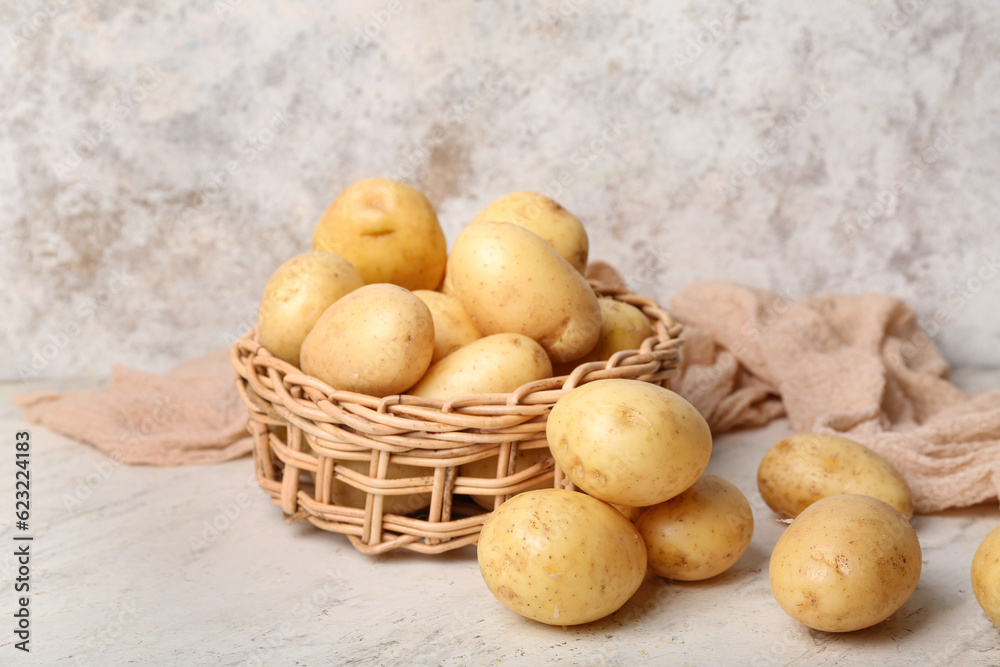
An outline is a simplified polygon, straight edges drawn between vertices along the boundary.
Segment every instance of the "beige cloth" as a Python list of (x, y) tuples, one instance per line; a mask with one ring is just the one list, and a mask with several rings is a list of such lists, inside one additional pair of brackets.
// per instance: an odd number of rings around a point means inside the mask
[(670, 309), (685, 326), (682, 371), (671, 387), (690, 400), (705, 416), (716, 433), (763, 424), (786, 412), (795, 431), (842, 434), (868, 446), (892, 463), (911, 485), (917, 512), (924, 513), (995, 499), (1000, 491), (1000, 390), (970, 396), (948, 382), (948, 364), (919, 326), (914, 311), (896, 298), (874, 294), (812, 296), (791, 302), (773, 293), (727, 282), (699, 282), (679, 290)]
[(106, 388), (81, 392), (49, 392), (26, 394), (17, 397), (14, 403), (23, 407), (27, 418), (56, 432), (89, 443), (121, 463), (165, 466), (216, 463), (247, 455), (251, 450), (252, 444), (247, 432), (247, 409), (237, 392), (228, 350), (220, 350), (203, 357), (184, 362), (165, 376), (156, 375), (118, 366), (113, 369), (111, 381)]

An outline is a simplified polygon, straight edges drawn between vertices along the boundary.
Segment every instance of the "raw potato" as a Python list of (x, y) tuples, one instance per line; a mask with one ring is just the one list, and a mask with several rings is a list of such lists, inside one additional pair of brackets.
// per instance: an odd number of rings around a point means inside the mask
[(759, 466), (757, 480), (761, 496), (772, 510), (787, 517), (794, 517), (815, 501), (831, 495), (849, 493), (873, 496), (887, 502), (909, 518), (914, 512), (912, 493), (905, 480), (887, 461), (870, 449), (850, 439), (827, 434), (798, 434), (776, 443), (764, 456)]
[[(431, 504), (431, 492), (417, 494), (393, 495), (383, 495), (383, 514), (407, 514), (424, 509)], [(334, 504), (349, 507), (364, 508), (368, 494), (349, 483), (335, 477), (332, 484), (331, 494)], [(426, 477), (428, 473), (427, 468), (394, 463), (390, 463), (386, 475), (386, 479), (398, 479)], [(336, 467), (343, 466), (366, 476), (370, 476), (371, 466), (370, 461), (337, 460)]]
[(457, 299), (439, 292), (427, 290), (418, 290), (413, 293), (426, 304), (431, 312), (434, 323), (435, 333), (434, 352), (431, 364), (435, 363), (459, 348), (484, 336), (480, 331)]
[(526, 383), (552, 377), (552, 368), (548, 356), (539, 344), (527, 336), (507, 333), (487, 336), (463, 346), (432, 366), (420, 380), (408, 393), (419, 397), (447, 400), (456, 396), (471, 394), (509, 393)]
[(599, 297), (598, 301), (601, 312), (601, 325), (598, 340), (594, 348), (587, 354), (575, 361), (558, 365), (554, 372), (558, 375), (569, 375), (579, 364), (595, 361), (606, 361), (619, 351), (638, 349), (645, 340), (653, 335), (652, 325), (646, 315), (638, 308), (610, 297)]
[(514, 497), (489, 514), (478, 540), (478, 559), (481, 572), (489, 590), (507, 609), (545, 624), (566, 626), (592, 622), (615, 612), (636, 592), (646, 573), (646, 549), (635, 527), (619, 512), (609, 505), (582, 493), (560, 489), (530, 491)]
[(417, 382), (429, 367), (433, 352), (434, 336), (433, 320), (429, 310), (422, 301), (404, 288), (388, 284), (365, 285), (337, 301), (325, 311), (304, 341), (301, 352), (302, 371), (325, 382), (335, 389), (362, 393), (380, 397), (401, 393)]
[(500, 221), (514, 223), (533, 231), (547, 242), (576, 269), (582, 274), (586, 269), (589, 250), (589, 240), (582, 223), (572, 214), (548, 196), (540, 193), (528, 191), (520, 191), (507, 194), (494, 201), (479, 213), (472, 221)]
[(971, 579), (973, 592), (977, 601), (990, 620), (1000, 627), (1000, 525), (989, 533), (980, 544), (973, 558), (971, 568)]
[(703, 474), (711, 455), (712, 437), (707, 422), (690, 403), (674, 392), (650, 383), (625, 379), (608, 379), (590, 382), (575, 388), (556, 402), (547, 421), (547, 437), (554, 459), (572, 482), (591, 495), (610, 503), (636, 507), (650, 506), (670, 499), (687, 489)]
[(772, 592), (779, 605), (792, 617), (811, 628), (827, 632), (845, 632), (866, 628), (885, 620), (907, 601), (917, 586), (921, 571), (921, 549), (915, 532), (905, 517), (889, 504), (872, 497), (852, 493), (825, 497), (808, 506), (789, 526), (777, 541), (770, 560), (769, 573)]
[(527, 229), (512, 223), (498, 222), (475, 222), (467, 226), (457, 238), (448, 261), (447, 275), (443, 290), (459, 299), (481, 330), (487, 334), (507, 332), (526, 334), (539, 342), (556, 362), (577, 359), (594, 347), (600, 328), (600, 309), (595, 295), (586, 280), (540, 237)]
[(541, 344), (556, 363), (580, 358), (594, 347), (599, 336), (601, 317), (597, 297), (585, 279), (539, 236), (523, 227), (508, 222), (474, 222), (466, 226), (456, 239), (447, 263), (447, 290), (459, 300), (484, 334), (517, 333), (529, 336)]
[(392, 283), (411, 290), (436, 288), (443, 278), (447, 249), (446, 240), (433, 207), (420, 191), (408, 185), (383, 178), (370, 178), (353, 183), (340, 193), (325, 211), (315, 227), (312, 240), (312, 250), (326, 250), (341, 255), (355, 266), (368, 284)]
[(304, 339), (326, 309), (343, 296), (364, 285), (364, 280), (354, 266), (340, 256), (328, 252), (314, 251), (297, 255), (284, 262), (272, 275), (265, 287), (258, 311), (258, 333), (260, 344), (276, 357), (296, 366), (300, 366), (300, 350)]
[(751, 506), (745, 496), (735, 485), (716, 475), (704, 474), (687, 490), (667, 501), (646, 509), (635, 524), (647, 547), (649, 569), (662, 577), (685, 581), (693, 581), (711, 578), (727, 570), (738, 561), (748, 548), (753, 534), (754, 524)]
[[(497, 471), (499, 456), (494, 456), (476, 461), (461, 465), (459, 469), (459, 475), (465, 477), (487, 479), (498, 479)], [(523, 471), (539, 462), (552, 457), (547, 448), (518, 451), (515, 474)], [(497, 495), (472, 495), (473, 500), (483, 508), (493, 510)], [(523, 490), (522, 492), (553, 487), (551, 473), (547, 479), (539, 482)]]

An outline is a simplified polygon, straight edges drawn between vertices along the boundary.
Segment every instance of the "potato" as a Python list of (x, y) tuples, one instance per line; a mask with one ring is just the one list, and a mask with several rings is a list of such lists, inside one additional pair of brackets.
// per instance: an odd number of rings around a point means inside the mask
[(338, 195), (323, 214), (313, 230), (312, 250), (325, 250), (341, 255), (355, 266), (368, 284), (392, 283), (411, 290), (436, 288), (443, 278), (447, 249), (446, 240), (433, 207), (420, 191), (408, 185), (383, 178), (371, 178), (352, 183)]
[(508, 333), (487, 336), (463, 346), (432, 366), (420, 380), (408, 393), (419, 397), (447, 400), (453, 397), (467, 394), (508, 393), (529, 382), (551, 377), (552, 369), (548, 356), (538, 343), (525, 335)]
[(325, 382), (335, 389), (363, 393), (379, 397), (401, 393), (417, 382), (428, 369), (433, 354), (434, 330), (431, 312), (421, 300), (402, 287), (383, 283), (363, 286), (337, 301), (325, 311), (304, 341), (301, 350), (301, 369)]
[(885, 459), (861, 444), (843, 437), (823, 434), (797, 434), (776, 444), (765, 454), (758, 468), (757, 481), (761, 496), (772, 510), (787, 517), (795, 517), (809, 505), (823, 497), (844, 493), (868, 495), (884, 500), (909, 518), (914, 510), (912, 494), (905, 480)]
[(646, 573), (646, 549), (635, 527), (611, 506), (585, 494), (561, 489), (547, 489), (523, 493), (512, 498), (491, 513), (483, 526), (478, 542), (478, 563), (488, 589), (507, 609), (545, 624), (566, 626), (587, 623), (604, 617), (619, 609), (637, 590)]
[[(497, 471), (499, 456), (493, 456), (488, 458), (477, 460), (460, 466), (458, 474), (463, 477), (487, 479), (497, 479)], [(514, 473), (521, 472), (539, 462), (551, 457), (551, 452), (546, 448), (523, 450), (518, 452)], [(494, 509), (496, 495), (472, 495), (473, 500), (480, 506), (490, 510)], [(550, 475), (550, 479), (535, 484), (527, 488), (522, 492), (533, 490), (554, 487)], [(504, 473), (501, 477), (507, 476)]]
[(711, 578), (727, 570), (738, 561), (748, 548), (753, 534), (754, 524), (752, 509), (747, 499), (735, 485), (717, 475), (703, 474), (690, 488), (669, 500), (646, 509), (635, 524), (647, 546), (648, 568), (660, 576), (676, 580), (693, 581)]
[(492, 202), (475, 217), (472, 221), (498, 221), (514, 223), (533, 231), (547, 242), (578, 271), (582, 274), (586, 270), (589, 248), (589, 240), (583, 225), (575, 216), (549, 197), (540, 193), (528, 191), (521, 191), (507, 194)]
[(887, 503), (871, 496), (852, 494), (840, 494), (820, 499), (801, 512), (776, 542), (770, 561), (769, 575), (772, 592), (777, 602), (788, 614), (808, 627), (825, 632), (845, 632), (866, 628), (885, 620), (907, 601), (917, 586), (921, 571), (921, 549), (915, 532), (903, 515)]
[(343, 296), (364, 285), (364, 281), (356, 268), (340, 256), (327, 252), (315, 251), (296, 255), (285, 262), (272, 274), (265, 287), (259, 307), (257, 324), (260, 343), (274, 356), (296, 366), (300, 366), (300, 349), (303, 341), (318, 319), (329, 306)]
[(589, 352), (597, 342), (601, 318), (597, 297), (582, 275), (571, 266), (548, 244), (537, 235), (523, 227), (508, 222), (474, 222), (466, 226), (455, 240), (447, 265), (447, 281), (450, 293), (457, 298), (484, 334), (517, 333), (529, 336), (541, 344), (554, 362), (573, 361)]
[[(431, 492), (417, 494), (395, 495), (387, 494), (383, 496), (383, 514), (407, 514), (424, 509), (430, 505)], [(364, 508), (368, 494), (349, 483), (335, 477), (332, 484), (331, 495), (334, 504), (349, 507)], [(386, 475), (387, 479), (402, 479), (428, 476), (427, 468), (402, 464), (390, 463)], [(343, 466), (364, 475), (370, 475), (371, 467), (370, 461), (336, 460), (335, 467)]]
[(427, 305), (432, 315), (435, 331), (434, 352), (431, 364), (435, 363), (457, 349), (483, 336), (457, 299), (439, 292), (427, 290), (420, 290), (412, 292)]
[(988, 533), (977, 549), (973, 558), (971, 566), (971, 579), (973, 592), (977, 601), (990, 620), (1000, 627), (1000, 525)]
[(601, 325), (597, 343), (591, 351), (579, 359), (572, 362), (558, 364), (554, 371), (558, 375), (569, 375), (579, 364), (595, 361), (606, 361), (619, 351), (638, 349), (644, 340), (653, 335), (652, 325), (646, 315), (638, 308), (610, 297), (599, 297), (598, 301), (601, 313)]
[(547, 421), (546, 434), (554, 459), (572, 482), (591, 495), (610, 503), (635, 507), (650, 506), (670, 499), (689, 488), (703, 473), (711, 456), (712, 438), (707, 422), (690, 403), (674, 392), (651, 383), (625, 379), (607, 379), (589, 382), (572, 390), (556, 402)]

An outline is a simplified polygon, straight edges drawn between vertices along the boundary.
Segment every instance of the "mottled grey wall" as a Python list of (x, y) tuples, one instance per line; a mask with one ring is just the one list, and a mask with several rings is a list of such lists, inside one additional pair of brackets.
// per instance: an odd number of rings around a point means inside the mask
[(552, 194), (588, 224), (595, 256), (623, 267), (634, 288), (666, 302), (678, 286), (703, 278), (730, 278), (781, 291), (789, 297), (830, 290), (889, 292), (912, 303), (953, 362), (1000, 364), (999, 191), (1000, 173), (1000, 23), (996, 2), (869, 2), (793, 3), (777, 0), (637, 2), (330, 2), (226, 0), (115, 3), (52, 1), (0, 4), (0, 220), (5, 316), (0, 319), (1, 377), (105, 375), (114, 361), (154, 370), (229, 343), (253, 321), (257, 299), (268, 276), (285, 258), (308, 247), (312, 226), (330, 200), (349, 182), (372, 175), (391, 175), (421, 187), (436, 206), (449, 238), (490, 199), (517, 188)]

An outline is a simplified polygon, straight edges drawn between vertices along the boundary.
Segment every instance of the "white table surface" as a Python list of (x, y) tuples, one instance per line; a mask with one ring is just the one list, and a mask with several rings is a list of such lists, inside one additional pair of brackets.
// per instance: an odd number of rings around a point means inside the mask
[[(28, 424), (9, 400), (22, 391), (43, 388), (85, 388), (94, 383), (66, 382), (41, 385), (0, 385), (0, 432), (5, 440), (0, 491), (0, 566), (4, 583), (0, 590), (0, 664), (159, 665), (640, 665), (687, 664), (820, 665), (879, 664), (1000, 665), (1000, 635), (979, 608), (971, 592), (968, 567), (980, 541), (1000, 520), (997, 503), (914, 517), (925, 560), (915, 595), (892, 618), (874, 628), (840, 635), (811, 631), (787, 616), (772, 599), (767, 578), (768, 555), (783, 528), (755, 491), (755, 468), (768, 447), (792, 432), (784, 419), (763, 429), (718, 437), (709, 470), (739, 485), (753, 505), (756, 529), (749, 551), (729, 572), (702, 583), (669, 582), (650, 575), (634, 597), (616, 614), (586, 626), (564, 629), (531, 622), (506, 610), (488, 593), (477, 568), (474, 546), (435, 557), (400, 552), (372, 558), (353, 550), (346, 538), (304, 525), (285, 525), (280, 511), (255, 484), (250, 458), (215, 466), (160, 468), (119, 466), (90, 447)], [(32, 436), (31, 654), (15, 650), (12, 619), (17, 596), (13, 589), (14, 433), (27, 427)], [(964, 369), (953, 376), (960, 387), (975, 391), (1000, 387), (1000, 371)]]

